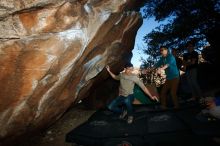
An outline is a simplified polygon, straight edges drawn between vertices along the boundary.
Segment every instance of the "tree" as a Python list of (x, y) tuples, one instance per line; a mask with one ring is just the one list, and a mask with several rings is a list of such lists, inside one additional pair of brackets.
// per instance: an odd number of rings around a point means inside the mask
[(169, 18), (169, 23), (165, 25), (161, 25), (148, 34), (143, 38), (148, 45), (148, 49), (144, 51), (146, 53), (154, 58), (156, 58), (159, 54), (158, 48), (163, 45), (165, 45), (170, 48), (178, 48), (183, 51), (185, 47), (186, 42), (192, 39), (195, 41), (198, 48), (205, 46), (206, 42), (210, 44), (209, 50), (203, 52), (209, 52), (208, 54), (213, 56), (206, 57), (212, 60), (209, 60), (216, 63), (220, 62), (218, 57), (219, 53), (219, 49), (218, 49), (220, 41), (219, 37), (216, 35), (220, 34), (220, 0), (147, 0), (144, 7), (144, 18), (149, 18), (153, 16), (158, 21), (162, 21)]

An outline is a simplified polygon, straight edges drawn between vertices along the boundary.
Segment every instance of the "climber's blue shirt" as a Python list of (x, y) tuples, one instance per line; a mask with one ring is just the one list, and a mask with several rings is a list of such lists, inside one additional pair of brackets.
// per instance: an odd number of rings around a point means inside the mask
[(158, 67), (163, 66), (167, 64), (168, 66), (169, 67), (165, 69), (166, 76), (167, 80), (170, 80), (175, 78), (179, 78), (179, 71), (177, 67), (175, 57), (171, 54), (170, 53), (165, 57), (161, 57), (159, 61), (157, 62), (156, 67)]

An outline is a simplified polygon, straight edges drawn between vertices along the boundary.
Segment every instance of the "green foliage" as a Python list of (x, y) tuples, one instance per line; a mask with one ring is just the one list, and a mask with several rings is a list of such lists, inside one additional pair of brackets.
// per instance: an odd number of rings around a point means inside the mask
[(158, 48), (163, 45), (165, 45), (170, 48), (178, 48), (183, 51), (185, 47), (186, 42), (189, 40), (194, 39), (196, 43), (197, 47), (202, 47), (208, 41), (211, 45), (213, 49), (210, 49), (210, 51), (216, 50), (217, 46), (217, 43), (219, 43), (219, 39), (213, 39), (213, 32), (220, 33), (219, 29), (220, 25), (220, 0), (147, 0), (144, 9), (144, 18), (146, 19), (152, 17), (156, 17), (154, 18), (159, 22), (169, 18), (169, 23), (165, 25), (161, 25), (148, 34), (143, 38), (148, 45), (148, 49), (144, 50), (148, 55), (152, 56), (152, 59), (156, 59), (159, 54)]

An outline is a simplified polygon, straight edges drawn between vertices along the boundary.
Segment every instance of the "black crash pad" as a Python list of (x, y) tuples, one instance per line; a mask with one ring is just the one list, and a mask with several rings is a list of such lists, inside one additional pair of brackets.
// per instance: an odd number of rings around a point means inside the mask
[[(190, 112), (194, 109), (198, 110), (198, 108), (192, 107), (189, 112), (184, 108), (180, 110), (170, 110), (166, 111), (156, 110), (152, 110), (153, 108), (148, 109), (142, 106), (140, 107), (135, 107), (134, 120), (133, 124), (127, 124), (126, 120), (118, 119), (119, 115), (112, 112), (108, 110), (100, 110), (93, 114), (86, 122), (69, 132), (66, 136), (66, 142), (75, 143), (86, 146), (107, 146), (130, 145), (134, 146), (157, 145), (189, 145), (193, 139), (194, 144), (206, 145), (206, 142), (210, 144), (210, 142), (204, 139), (202, 139), (206, 141), (201, 141), (200, 135), (192, 130), (194, 127), (192, 122), (188, 122), (187, 119), (191, 116), (195, 115), (196, 113)], [(201, 129), (205, 127), (202, 126)]]
[(165, 133), (177, 132), (182, 131), (186, 131), (190, 129), (182, 122), (176, 117), (175, 113), (173, 113), (170, 111), (166, 112), (150, 113), (149, 113), (147, 122), (148, 128), (148, 134)]
[(129, 143), (137, 145), (142, 144), (144, 140), (142, 137), (146, 133), (147, 129), (146, 130), (147, 126), (146, 123), (147, 119), (146, 112), (140, 112), (135, 114), (134, 116), (134, 120), (133, 124), (127, 124), (127, 120), (119, 119), (119, 115), (112, 112), (108, 110), (100, 110), (95, 113), (89, 118), (87, 122), (84, 123), (67, 134), (66, 139), (67, 142), (71, 142), (86, 145), (111, 145), (111, 144), (120, 142)]
[[(216, 136), (220, 136), (220, 120), (216, 119), (213, 121), (214, 120), (208, 121), (200, 120), (200, 118), (198, 118), (199, 114), (201, 110), (197, 108), (193, 108), (195, 109), (188, 109), (181, 111), (177, 112), (176, 115), (186, 124), (187, 124), (194, 134), (198, 135), (199, 136), (209, 137)], [(208, 118), (210, 117), (206, 116), (208, 117), (205, 117), (205, 114), (203, 118)]]

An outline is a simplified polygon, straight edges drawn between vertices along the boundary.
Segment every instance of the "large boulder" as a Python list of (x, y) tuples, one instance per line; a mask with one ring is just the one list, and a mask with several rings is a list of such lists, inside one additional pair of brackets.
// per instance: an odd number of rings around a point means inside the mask
[(113, 71), (117, 72), (122, 69), (123, 64), (130, 61), (136, 33), (142, 22), (140, 14), (134, 11), (137, 0), (24, 0), (1, 0), (0, 3), (0, 97), (0, 141), (9, 137), (13, 137), (38, 129), (44, 128), (55, 121), (72, 105), (84, 98), (88, 98), (95, 85), (100, 84), (109, 76), (105, 69), (105, 65), (107, 64), (113, 67)]

